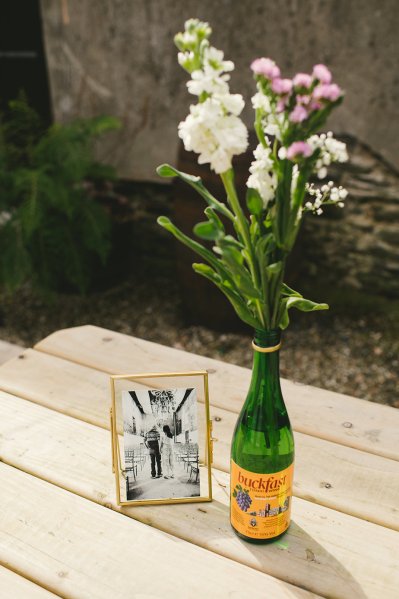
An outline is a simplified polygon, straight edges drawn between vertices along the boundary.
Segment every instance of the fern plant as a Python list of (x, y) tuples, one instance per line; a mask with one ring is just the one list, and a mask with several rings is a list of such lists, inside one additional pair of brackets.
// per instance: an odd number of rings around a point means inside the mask
[(12, 293), (28, 281), (40, 291), (48, 294), (65, 287), (84, 292), (88, 289), (94, 265), (99, 262), (105, 263), (110, 247), (110, 222), (106, 212), (92, 197), (90, 181), (97, 183), (115, 178), (115, 170), (110, 166), (96, 162), (93, 156), (93, 142), (104, 133), (119, 127), (119, 120), (109, 116), (75, 121), (68, 124), (56, 124), (45, 130), (35, 112), (22, 94), (18, 99), (10, 102), (7, 115), (3, 116), (0, 125), (0, 287)]

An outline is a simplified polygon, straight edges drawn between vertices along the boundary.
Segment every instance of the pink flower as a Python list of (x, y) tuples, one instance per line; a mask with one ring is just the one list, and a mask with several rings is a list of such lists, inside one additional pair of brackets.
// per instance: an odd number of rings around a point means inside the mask
[(254, 60), (251, 64), (251, 68), (256, 75), (262, 75), (268, 79), (272, 80), (280, 76), (280, 70), (274, 61), (268, 58), (263, 57)]
[(309, 95), (298, 95), (297, 94), (296, 99), (297, 104), (300, 104), (304, 106), (308, 106), (310, 104), (311, 100), (311, 96)]
[(292, 161), (298, 158), (304, 157), (304, 158), (308, 157), (312, 155), (313, 151), (311, 147), (307, 142), (302, 141), (298, 141), (292, 143), (287, 150), (287, 158)]
[(342, 91), (337, 84), (323, 84), (316, 87), (313, 92), (313, 96), (315, 100), (324, 100), (335, 101), (342, 95)]
[(287, 97), (283, 97), (278, 100), (276, 108), (277, 113), (280, 113), (284, 111), (285, 110), (287, 101)]
[(323, 64), (318, 64), (313, 67), (313, 77), (317, 79), (322, 83), (324, 84), (328, 84), (330, 83), (332, 79), (332, 75), (328, 68)]
[(294, 86), (299, 87), (308, 88), (310, 87), (312, 82), (312, 78), (309, 74), (305, 73), (298, 73), (293, 77), (293, 82)]
[(309, 108), (311, 111), (320, 110), (322, 108), (322, 104), (320, 102), (312, 101), (309, 106)]
[(289, 116), (289, 120), (294, 123), (299, 123), (303, 121), (307, 118), (308, 114), (307, 110), (301, 105), (297, 104)]
[(271, 85), (273, 91), (277, 94), (281, 95), (290, 93), (292, 89), (292, 82), (290, 79), (274, 78)]

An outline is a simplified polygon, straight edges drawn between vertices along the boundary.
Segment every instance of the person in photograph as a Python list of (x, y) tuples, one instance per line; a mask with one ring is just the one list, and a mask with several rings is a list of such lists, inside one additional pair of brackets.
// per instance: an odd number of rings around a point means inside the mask
[(162, 469), (160, 447), (160, 435), (155, 425), (146, 433), (144, 441), (146, 447), (147, 447), (151, 462), (151, 478), (160, 478), (162, 475)]
[(168, 425), (163, 425), (163, 431), (161, 437), (161, 449), (162, 461), (164, 469), (164, 478), (174, 478), (174, 465), (173, 442), (173, 435)]

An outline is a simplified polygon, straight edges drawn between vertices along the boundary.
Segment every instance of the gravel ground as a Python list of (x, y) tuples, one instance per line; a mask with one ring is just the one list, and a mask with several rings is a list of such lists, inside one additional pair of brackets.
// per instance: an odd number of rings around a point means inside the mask
[[(250, 334), (222, 333), (196, 326), (186, 326), (183, 320), (181, 306), (177, 290), (173, 285), (173, 272), (165, 270), (163, 275), (155, 274), (151, 268), (142, 268), (142, 272), (138, 272), (113, 289), (85, 297), (64, 294), (50, 307), (26, 289), (20, 291), (12, 298), (0, 297), (0, 338), (21, 345), (30, 346), (54, 330), (89, 323), (244, 366), (251, 366), (252, 356)], [(394, 318), (381, 313), (355, 316), (314, 313), (298, 316), (284, 336), (284, 346), (281, 352), (281, 376), (300, 382), (344, 393), (376, 402), (399, 407), (398, 384), (399, 347), (397, 323)]]

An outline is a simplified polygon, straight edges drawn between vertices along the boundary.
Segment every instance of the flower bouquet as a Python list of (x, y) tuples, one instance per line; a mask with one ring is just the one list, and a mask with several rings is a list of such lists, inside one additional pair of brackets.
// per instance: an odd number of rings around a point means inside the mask
[[(276, 63), (268, 58), (256, 58), (251, 65), (257, 89), (251, 101), (255, 112), (254, 127), (258, 141), (247, 182), (246, 209), (238, 197), (234, 182), (233, 157), (246, 151), (249, 132), (239, 116), (244, 106), (243, 96), (229, 91), (230, 72), (235, 68), (233, 62), (224, 59), (223, 52), (211, 46), (209, 40), (211, 29), (207, 23), (192, 19), (185, 23), (185, 31), (175, 36), (179, 63), (190, 76), (187, 90), (199, 100), (190, 106), (190, 113), (177, 129), (186, 149), (199, 154), (198, 163), (207, 163), (221, 177), (226, 193), (226, 201), (214, 197), (205, 187), (200, 178), (179, 171), (166, 163), (157, 168), (161, 177), (178, 177), (195, 189), (206, 202), (205, 219), (193, 228), (196, 238), (214, 243), (212, 250), (183, 233), (166, 217), (159, 217), (158, 223), (201, 257), (202, 262), (193, 264), (194, 271), (211, 281), (225, 294), (240, 318), (254, 329), (254, 366), (251, 387), (238, 421), (232, 445), (232, 524), (238, 535), (248, 540), (263, 542), (280, 535), (288, 528), (293, 455), (293, 438), (279, 384), (278, 361), (280, 334), (289, 324), (289, 312), (292, 307), (305, 312), (328, 309), (328, 305), (307, 299), (284, 283), (286, 260), (295, 243), (305, 212), (322, 215), (325, 205), (343, 206), (348, 192), (327, 179), (327, 167), (334, 162), (344, 162), (348, 158), (345, 144), (335, 139), (331, 132), (319, 134), (330, 114), (343, 101), (343, 93), (326, 66), (317, 63), (311, 73), (298, 73), (291, 79), (283, 78)], [(264, 499), (273, 514), (264, 514), (251, 494), (251, 485), (261, 484), (256, 476), (273, 473), (280, 482), (279, 506), (275, 506), (266, 491)], [(252, 502), (252, 520), (243, 521), (242, 507), (235, 500), (238, 488), (242, 488)], [(261, 524), (284, 511), (287, 515), (274, 526)]]

